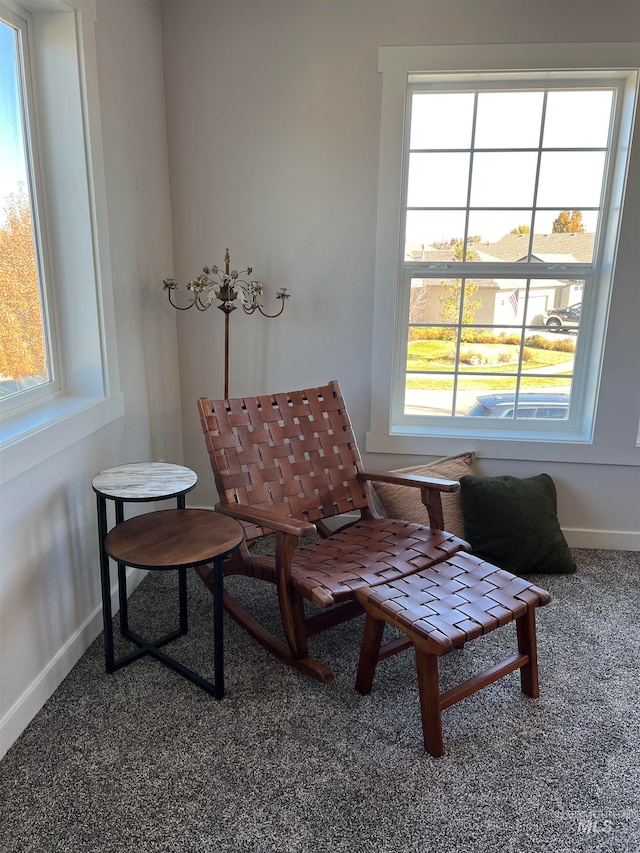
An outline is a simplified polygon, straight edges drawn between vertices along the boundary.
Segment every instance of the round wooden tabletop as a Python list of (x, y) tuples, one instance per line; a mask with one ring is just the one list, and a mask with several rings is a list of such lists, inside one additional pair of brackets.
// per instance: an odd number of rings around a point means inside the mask
[(174, 497), (191, 491), (197, 483), (197, 475), (191, 469), (172, 463), (156, 462), (125, 463), (99, 472), (92, 480), (92, 486), (95, 492), (107, 498), (129, 501), (146, 501), (159, 500)]
[(236, 520), (212, 510), (188, 509), (172, 509), (158, 511), (141, 515), (124, 522), (112, 529), (105, 539), (105, 549), (114, 560), (132, 567), (144, 569), (171, 569), (195, 566), (206, 563), (231, 552), (243, 541), (244, 533), (242, 525)]

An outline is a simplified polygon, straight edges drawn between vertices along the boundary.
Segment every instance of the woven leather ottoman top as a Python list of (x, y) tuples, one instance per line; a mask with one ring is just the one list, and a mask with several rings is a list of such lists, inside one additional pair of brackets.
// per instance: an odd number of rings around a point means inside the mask
[(460, 552), (445, 561), (416, 573), (372, 587), (365, 587), (356, 592), (358, 599), (380, 611), (380, 617), (401, 629), (430, 653), (442, 655), (474, 638), (487, 633), (525, 614), (528, 608), (547, 604), (550, 600), (549, 593), (525, 580), (467, 553)]

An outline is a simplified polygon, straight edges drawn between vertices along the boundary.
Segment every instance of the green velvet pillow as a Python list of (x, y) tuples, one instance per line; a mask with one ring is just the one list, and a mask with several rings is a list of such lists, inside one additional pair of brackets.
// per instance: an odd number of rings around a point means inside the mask
[(461, 501), (465, 519), (466, 538), (471, 545), (474, 554), (514, 574), (544, 573), (551, 574), (574, 573), (576, 566), (558, 521), (556, 488), (551, 477), (545, 473), (533, 477), (522, 479), (507, 475), (488, 477), (466, 475), (461, 478)]

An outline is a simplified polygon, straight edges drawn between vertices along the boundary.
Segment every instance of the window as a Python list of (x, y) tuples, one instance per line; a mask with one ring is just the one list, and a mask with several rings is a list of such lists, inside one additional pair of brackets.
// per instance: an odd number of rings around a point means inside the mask
[[(592, 291), (598, 251), (596, 240), (601, 218), (617, 89), (597, 87), (584, 75), (541, 81), (533, 74), (498, 80), (491, 74), (440, 82), (437, 75), (419, 77), (409, 86), (407, 148), (405, 154), (404, 281), (409, 284), (404, 415), (468, 418), (481, 397), (500, 397), (500, 417), (513, 421), (544, 417), (542, 407), (519, 406), (533, 395), (550, 405), (568, 397), (569, 406), (550, 408), (547, 419), (569, 418), (576, 358), (584, 341), (580, 331), (582, 299)], [(523, 272), (512, 272), (516, 263)]]
[[(379, 54), (384, 75), (376, 293), (376, 349), (373, 360), (372, 435), (469, 435), (541, 440), (591, 441), (598, 388), (638, 74), (615, 65), (597, 68), (571, 59), (582, 46), (529, 45), (490, 48), (383, 48)], [(383, 293), (392, 277), (397, 282), (395, 304)], [(366, 449), (391, 450), (390, 443), (371, 440)], [(541, 62), (544, 52), (562, 57)]]
[[(4, 195), (8, 177), (18, 189), (24, 253), (29, 262), (8, 278), (20, 278), (18, 297), (30, 296), (20, 304), (16, 316), (22, 321), (26, 307), (34, 313), (26, 334), (23, 327), (14, 338), (36, 359), (14, 370), (9, 379), (20, 387), (0, 400), (0, 482), (8, 481), (122, 416), (124, 408), (119, 384), (98, 91), (94, 25), (96, 13), (96, 0), (0, 0), (0, 24), (2, 109), (0, 139), (0, 195)], [(7, 329), (1, 328), (0, 345), (7, 339)], [(0, 308), (4, 327), (7, 305)]]
[(36, 178), (37, 150), (35, 132), (31, 132), (34, 122), (33, 98), (28, 57), (27, 19), (0, 7), (0, 156), (0, 305), (0, 399), (6, 411), (9, 403), (18, 405), (28, 397), (30, 402), (38, 392), (57, 390), (50, 330), (49, 301), (45, 288), (46, 277), (38, 212), (39, 182)]

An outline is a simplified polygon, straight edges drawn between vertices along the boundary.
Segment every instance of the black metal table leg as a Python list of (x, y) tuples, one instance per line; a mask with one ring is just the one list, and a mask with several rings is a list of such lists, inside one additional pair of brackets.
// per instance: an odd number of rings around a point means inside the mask
[[(180, 628), (159, 639), (148, 640), (129, 628), (126, 636), (139, 648), (113, 662), (113, 667), (118, 669), (146, 655), (155, 658), (220, 701), (225, 696), (224, 662), (224, 559), (242, 543), (244, 534), (242, 526), (235, 520), (208, 510), (166, 510), (138, 516), (115, 527), (105, 539), (105, 552), (117, 562), (124, 560), (133, 567), (155, 571), (178, 570), (180, 597)], [(187, 622), (186, 572), (188, 568), (206, 564), (213, 565), (213, 662), (214, 678), (210, 681), (186, 666), (166, 652), (163, 647), (182, 634)]]
[(178, 570), (179, 576), (178, 582), (179, 584), (179, 603), (180, 625), (180, 631), (182, 634), (187, 633), (188, 629), (187, 595), (187, 581), (186, 568), (181, 568)]
[(221, 699), (224, 697), (224, 657), (223, 634), (223, 558), (218, 557), (214, 561), (214, 659), (215, 699)]
[(103, 618), (105, 661), (106, 672), (111, 674), (114, 670), (114, 656), (111, 599), (110, 580), (109, 559), (104, 546), (104, 541), (107, 534), (107, 523), (106, 500), (98, 494), (97, 499), (97, 507), (101, 580), (103, 611)]
[[(126, 636), (128, 629), (128, 603), (127, 590), (126, 567), (123, 563), (118, 563), (118, 585), (119, 603), (120, 625), (120, 631), (122, 635)], [(115, 520), (116, 526), (124, 521), (124, 502), (120, 499), (115, 499)]]
[[(145, 647), (116, 661), (113, 640), (113, 614), (111, 604), (111, 587), (109, 558), (104, 547), (104, 541), (108, 533), (107, 502), (103, 495), (97, 492), (97, 507), (99, 540), (105, 653), (105, 671), (110, 674), (135, 659), (147, 653), (149, 648), (157, 648), (187, 633), (188, 629), (187, 582), (186, 568), (179, 568), (179, 628), (157, 641), (150, 644), (129, 628), (126, 564), (117, 562), (120, 627), (121, 635), (141, 646)], [(124, 521), (124, 499), (114, 498), (116, 526)], [(177, 509), (186, 509), (186, 499), (184, 493), (176, 496)], [(213, 694), (213, 685), (209, 685), (209, 692)], [(197, 675), (197, 683), (204, 681)]]
[[(139, 647), (136, 651), (123, 656), (115, 661), (113, 657), (113, 648), (112, 631), (107, 632), (105, 625), (105, 639), (108, 633), (111, 638), (110, 647), (111, 658), (107, 671), (111, 673), (148, 654), (160, 661), (217, 699), (224, 698), (224, 662), (223, 629), (224, 620), (223, 599), (224, 558), (215, 558), (214, 563), (214, 594), (213, 617), (214, 663), (214, 679), (213, 683), (187, 667), (160, 649), (186, 632), (186, 568), (179, 568), (180, 586), (181, 625), (179, 629), (157, 640), (149, 641), (128, 627), (125, 637)], [(184, 606), (184, 631), (182, 615)], [(184, 577), (184, 594), (182, 583)]]

